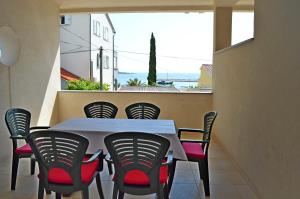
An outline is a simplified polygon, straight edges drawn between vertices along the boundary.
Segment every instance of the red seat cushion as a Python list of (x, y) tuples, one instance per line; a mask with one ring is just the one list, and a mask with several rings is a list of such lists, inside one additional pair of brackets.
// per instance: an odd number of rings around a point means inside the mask
[(205, 155), (202, 149), (202, 144), (200, 143), (187, 142), (183, 142), (182, 145), (186, 154), (188, 158), (196, 158), (201, 159), (205, 158)]
[(18, 154), (31, 154), (32, 152), (32, 150), (29, 144), (28, 143), (20, 147), (16, 148), (15, 153)]
[[(139, 170), (132, 170), (128, 172), (127, 172), (124, 178), (124, 183), (128, 185), (141, 185), (145, 186), (150, 185), (150, 181), (149, 178), (143, 171)], [(160, 169), (160, 183), (163, 184), (167, 183), (168, 177), (168, 166), (166, 165), (162, 165)]]
[[(72, 185), (73, 183), (72, 177), (63, 169), (61, 168), (51, 168), (48, 173), (48, 180), (50, 183), (63, 184)], [(99, 165), (99, 159), (96, 159), (96, 160), (90, 163), (84, 164), (82, 164), (81, 169), (81, 174), (82, 182), (86, 184), (90, 183), (93, 177), (93, 176), (97, 170)], [(86, 157), (85, 156), (84, 160), (88, 160), (90, 158)]]

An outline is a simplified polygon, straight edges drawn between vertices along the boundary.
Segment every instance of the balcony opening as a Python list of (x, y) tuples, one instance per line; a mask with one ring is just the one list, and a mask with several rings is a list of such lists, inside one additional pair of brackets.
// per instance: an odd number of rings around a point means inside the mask
[(254, 38), (254, 8), (255, 0), (249, 0), (247, 1), (243, 0), (239, 0), (235, 5), (232, 14), (232, 34), (231, 45), (234, 45), (250, 39)]

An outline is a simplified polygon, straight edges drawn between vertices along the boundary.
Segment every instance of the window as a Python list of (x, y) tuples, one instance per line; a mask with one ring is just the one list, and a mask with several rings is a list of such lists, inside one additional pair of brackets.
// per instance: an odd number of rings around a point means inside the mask
[(103, 68), (105, 69), (109, 69), (109, 56), (104, 56), (103, 59)]
[(63, 25), (71, 25), (72, 19), (70, 15), (63, 15), (61, 16), (60, 17), (60, 24)]
[(103, 27), (103, 39), (107, 41), (109, 41), (109, 31), (107, 27)]
[(96, 59), (97, 61), (97, 63), (96, 66), (98, 70), (100, 67), (100, 58), (99, 53), (97, 53)]
[(96, 20), (93, 20), (93, 34), (99, 37), (100, 37), (100, 22)]

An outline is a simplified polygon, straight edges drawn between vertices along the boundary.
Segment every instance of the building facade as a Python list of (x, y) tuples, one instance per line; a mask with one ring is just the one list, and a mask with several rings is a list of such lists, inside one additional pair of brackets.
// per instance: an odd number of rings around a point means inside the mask
[[(60, 16), (60, 32), (61, 54), (61, 67), (84, 79), (99, 82), (110, 85), (110, 89), (112, 90), (115, 76), (114, 70), (116, 55), (114, 49), (114, 34), (116, 33), (108, 14), (74, 14), (70, 15), (64, 15)], [(101, 48), (103, 52), (99, 52)]]

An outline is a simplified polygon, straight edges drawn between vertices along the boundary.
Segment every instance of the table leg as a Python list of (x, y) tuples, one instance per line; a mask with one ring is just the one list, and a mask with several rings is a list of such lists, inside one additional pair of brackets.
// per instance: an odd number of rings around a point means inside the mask
[(175, 171), (177, 160), (178, 159), (174, 158), (173, 161), (172, 167), (171, 167), (169, 179), (168, 184), (168, 193), (170, 193), (173, 182), (174, 177), (175, 173)]

